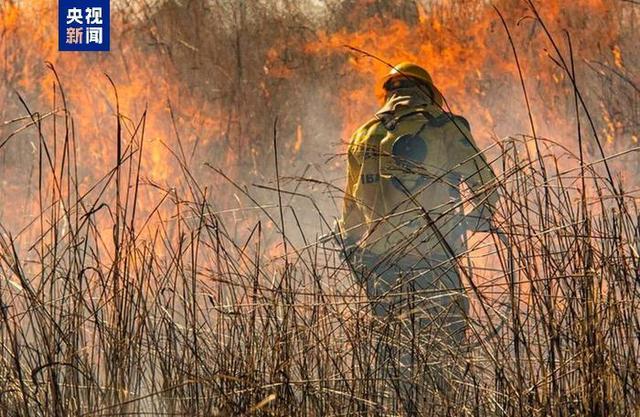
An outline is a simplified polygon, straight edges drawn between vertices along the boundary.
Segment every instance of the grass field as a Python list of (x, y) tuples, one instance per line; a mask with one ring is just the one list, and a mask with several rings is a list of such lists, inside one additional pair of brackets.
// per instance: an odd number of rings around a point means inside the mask
[[(487, 6), (463, 1), (412, 7), (413, 2), (321, 2), (282, 4), (281, 18), (266, 12), (268, 3), (217, 2), (161, 2), (156, 9), (140, 7), (115, 32), (123, 47), (107, 56), (59, 56), (34, 42), (47, 34), (28, 29), (29, 9), (6, 1), (0, 6), (4, 79), (0, 81), (0, 381), (0, 416), (222, 416), (253, 415), (306, 416), (405, 415), (404, 393), (378, 366), (385, 345), (407, 350), (417, 359), (412, 377), (428, 398), (419, 411), (424, 416), (632, 416), (640, 414), (640, 254), (637, 167), (638, 101), (637, 52), (631, 49), (639, 8), (629, 1), (605, 9), (596, 0), (582, 2), (583, 14), (562, 15), (562, 1), (541, 5), (505, 1), (497, 5), (505, 20)], [(387, 60), (398, 59), (373, 22), (382, 16), (416, 30), (421, 40), (406, 53), (441, 58), (433, 65), (455, 110), (469, 114), (477, 137), (497, 175), (501, 202), (495, 221), (502, 233), (469, 235), (469, 250), (452, 261), (459, 270), (470, 305), (464, 342), (454, 346), (428, 331), (420, 337), (407, 337), (403, 322), (373, 316), (370, 303), (335, 244), (318, 238), (330, 232), (342, 192), (344, 135), (373, 108), (362, 96), (384, 65), (357, 49)], [(96, 93), (82, 95), (73, 80), (86, 70), (107, 72)], [(450, 69), (460, 82), (444, 81), (450, 61), (438, 42), (458, 40), (451, 46), (464, 68)], [(474, 62), (466, 46), (493, 41), (497, 50)], [(452, 24), (432, 46), (426, 39), (439, 21)], [(189, 33), (184, 23), (193, 13), (203, 20), (201, 34)], [(319, 17), (302, 13), (325, 5), (327, 12)], [(329, 109), (318, 113), (308, 97)], [(419, 294), (426, 299), (442, 296), (436, 291)], [(226, 23), (218, 28), (205, 23), (218, 19)], [(556, 26), (567, 25), (572, 41)], [(495, 75), (456, 75), (492, 71)], [(396, 35), (408, 43), (398, 25)]]

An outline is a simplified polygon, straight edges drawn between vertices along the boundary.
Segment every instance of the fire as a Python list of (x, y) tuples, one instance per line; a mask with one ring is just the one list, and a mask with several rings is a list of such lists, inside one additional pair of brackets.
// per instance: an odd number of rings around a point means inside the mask
[(17, 5), (9, 3), (6, 7), (2, 16), (2, 26), (5, 30), (10, 31), (15, 29), (18, 21), (19, 11)]
[[(53, 116), (45, 114), (54, 110), (58, 138), (62, 137), (64, 118), (62, 96), (52, 71), (44, 63), (50, 62), (60, 78), (76, 141), (80, 194), (116, 165), (116, 95), (106, 75), (116, 86), (126, 152), (134, 152), (142, 145), (142, 182), (169, 189), (179, 184), (182, 171), (175, 155), (189, 163), (210, 161), (255, 183), (259, 164), (270, 164), (272, 121), (278, 116), (278, 133), (283, 152), (296, 159), (313, 158), (326, 160), (327, 144), (347, 139), (353, 130), (372, 116), (383, 98), (379, 81), (392, 64), (407, 60), (424, 65), (446, 98), (449, 110), (467, 117), (482, 148), (494, 139), (518, 133), (532, 134), (514, 55), (495, 9), (484, 2), (447, 1), (417, 9), (414, 18), (375, 17), (373, 2), (362, 0), (344, 10), (344, 24), (330, 27), (313, 20), (312, 36), (294, 36), (287, 32), (272, 40), (260, 37), (240, 39), (244, 49), (235, 52), (252, 56), (253, 61), (231, 52), (218, 64), (221, 78), (229, 79), (233, 96), (220, 99), (209, 92), (215, 80), (206, 72), (185, 76), (189, 63), (178, 62), (169, 46), (162, 45), (164, 35), (141, 15), (124, 17), (118, 10), (112, 11), (112, 51), (108, 53), (58, 53), (55, 3), (44, 0), (4, 2), (0, 9), (2, 71), (0, 112), (3, 121), (25, 115), (15, 91), (41, 116), (46, 145), (53, 147)], [(625, 21), (636, 16), (623, 7), (612, 8), (607, 0), (547, 1), (536, 6), (556, 41), (564, 60), (570, 62), (564, 29), (570, 32), (578, 84), (595, 114), (598, 130), (613, 147), (621, 136), (630, 136), (625, 103), (607, 95), (607, 86), (598, 79), (610, 76), (607, 68), (617, 69), (623, 76), (633, 61), (624, 40)], [(502, 0), (494, 3), (507, 20), (519, 58), (538, 136), (557, 138), (567, 145), (575, 143), (575, 114), (573, 90), (568, 74), (555, 63), (560, 59), (527, 3)], [(15, 136), (1, 152), (3, 157), (1, 193), (23, 195), (29, 208), (0, 206), (0, 215), (5, 219), (24, 213), (37, 214), (34, 177), (27, 167), (37, 167), (39, 143), (32, 133)], [(196, 39), (176, 37), (179, 50), (188, 50), (196, 66), (207, 44), (198, 44)], [(28, 119), (2, 127), (2, 137), (28, 123)], [(155, 200), (142, 189), (143, 203), (138, 208), (153, 209)], [(62, 152), (57, 152), (55, 165), (58, 172), (62, 169)], [(584, 61), (603, 65), (585, 70)], [(343, 166), (337, 163), (329, 169), (342, 173)], [(230, 63), (243, 67), (235, 75)], [(144, 113), (144, 142), (140, 129)], [(137, 30), (149, 36), (131, 35)], [(268, 172), (263, 175), (270, 180), (274, 177)]]
[(293, 145), (294, 150), (295, 154), (299, 152), (302, 146), (303, 140), (303, 129), (301, 125), (297, 125), (296, 130), (295, 141)]
[(622, 52), (621, 51), (619, 46), (618, 45), (613, 45), (615, 46), (612, 48), (612, 52), (614, 59), (615, 66), (621, 69), (623, 68)]
[[(106, 53), (57, 52), (57, 31), (56, 4), (43, 0), (0, 6), (3, 40), (0, 44), (0, 54), (8, 59), (4, 65), (5, 81), (0, 83), (0, 92), (6, 101), (2, 108), (24, 114), (12, 89), (22, 96), (32, 112), (42, 114), (55, 111), (57, 140), (64, 137), (64, 118), (62, 92), (72, 119), (70, 129), (76, 140), (80, 195), (116, 166), (116, 126), (119, 117), (122, 125), (123, 158), (135, 151), (142, 145), (141, 168), (143, 181), (171, 186), (180, 175), (180, 169), (173, 154), (179, 154), (175, 137), (180, 134), (184, 145), (191, 153), (196, 137), (200, 137), (197, 145), (206, 147), (222, 130), (220, 123), (214, 116), (220, 110), (210, 103), (203, 102), (184, 86), (171, 80), (176, 78), (175, 70), (162, 54), (148, 52), (133, 38), (127, 37), (128, 24), (116, 14), (112, 21), (112, 43), (114, 51)], [(31, 164), (37, 165), (37, 143), (32, 144), (33, 150), (27, 153), (20, 145), (18, 136), (9, 145), (16, 149), (1, 174), (17, 179), (4, 187), (3, 194), (18, 194), (35, 185), (20, 182), (20, 169)], [(15, 207), (5, 205), (0, 211), (5, 220), (15, 220), (22, 213), (36, 214), (35, 200), (31, 200), (26, 211), (16, 203)], [(53, 143), (53, 117), (42, 120), (44, 139), (48, 147), (61, 146)], [(138, 208), (150, 213), (158, 199), (142, 189)], [(56, 170), (60, 170), (63, 164), (61, 151), (56, 156)], [(145, 110), (144, 137), (142, 142), (141, 120)], [(44, 63), (50, 63), (60, 81), (59, 87), (53, 70), (48, 70)], [(113, 80), (116, 90), (112, 87), (109, 78)]]
[[(504, 30), (494, 8), (477, 2), (475, 7), (464, 6), (464, 13), (456, 7), (457, 3), (450, 1), (452, 13), (434, 13), (419, 7), (419, 23), (413, 26), (401, 20), (384, 20), (374, 17), (367, 20), (356, 30), (343, 29), (337, 32), (324, 32), (304, 47), (308, 55), (328, 58), (337, 54), (349, 54), (342, 68), (326, 68), (331, 71), (349, 74), (350, 79), (341, 91), (340, 101), (345, 115), (343, 134), (346, 139), (358, 125), (370, 118), (376, 106), (371, 97), (381, 97), (380, 79), (395, 62), (412, 61), (422, 65), (429, 70), (437, 86), (444, 93), (451, 111), (462, 114), (470, 120), (474, 133), (482, 145), (488, 145), (492, 137), (520, 133), (531, 134), (517, 67)], [(573, 87), (565, 71), (553, 62), (559, 60), (539, 23), (530, 17), (533, 13), (522, 3), (499, 1), (495, 6), (506, 16), (519, 58), (532, 105), (538, 136), (561, 138), (574, 137), (575, 126), (570, 114)], [(561, 29), (570, 30), (575, 62), (602, 56), (607, 44), (612, 46), (614, 63), (619, 68), (622, 64), (620, 46), (616, 43), (620, 36), (620, 25), (605, 0), (584, 0), (570, 3), (554, 0), (538, 5), (542, 20), (548, 24), (568, 63), (566, 41)], [(583, 93), (602, 105), (601, 98), (591, 95), (592, 86), (582, 84)], [(585, 23), (586, 15), (589, 20), (604, 22), (596, 26)], [(600, 120), (606, 125), (611, 125), (606, 112)], [(579, 83), (586, 78), (579, 73)]]

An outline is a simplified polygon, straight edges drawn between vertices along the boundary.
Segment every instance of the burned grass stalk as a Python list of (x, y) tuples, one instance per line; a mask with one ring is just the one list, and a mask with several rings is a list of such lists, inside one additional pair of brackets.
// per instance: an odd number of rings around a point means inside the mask
[[(601, 173), (604, 159), (589, 164), (547, 138), (525, 137), (500, 141), (491, 164), (500, 171), (498, 184), (502, 202), (495, 222), (503, 235), (488, 234), (472, 237), (472, 245), (454, 261), (465, 270), (464, 290), (470, 301), (466, 337), (459, 345), (443, 345), (427, 332), (408, 340), (399, 323), (385, 323), (371, 314), (371, 304), (334, 248), (307, 235), (301, 226), (293, 237), (298, 216), (295, 201), (305, 195), (279, 182), (274, 192), (278, 205), (261, 204), (249, 189), (236, 185), (262, 217), (241, 242), (232, 235), (211, 194), (194, 179), (182, 154), (174, 153), (183, 174), (180, 189), (166, 189), (142, 179), (139, 168), (146, 114), (136, 122), (118, 116), (122, 134), (117, 166), (85, 194), (77, 193), (72, 115), (64, 108), (53, 112), (68, 119), (62, 145), (45, 135), (42, 126), (51, 117), (30, 112), (33, 132), (40, 140), (43, 158), (40, 167), (40, 210), (30, 227), (19, 232), (3, 229), (1, 244), (2, 299), (1, 362), (4, 383), (0, 404), (4, 415), (121, 415), (125, 414), (234, 415), (250, 413), (288, 415), (395, 414), (404, 412), (401, 390), (376, 359), (388, 345), (410, 348), (417, 364), (412, 376), (430, 401), (421, 408), (423, 415), (525, 416), (630, 415), (638, 411), (638, 213), (634, 197)], [(160, 195), (154, 208), (142, 210), (137, 203), (140, 186), (154, 187)], [(536, 140), (540, 157), (531, 157), (526, 148)], [(443, 296), (436, 288), (417, 295), (424, 298)], [(317, 211), (319, 226), (329, 228), (329, 222)], [(269, 238), (263, 229), (268, 222), (275, 234)], [(294, 222), (284, 229), (285, 216)]]
[[(332, 228), (323, 206), (305, 192), (312, 188), (325, 197), (336, 194), (336, 185), (318, 178), (286, 178), (285, 157), (276, 151), (276, 181), (249, 188), (216, 162), (212, 171), (234, 191), (239, 207), (225, 210), (218, 184), (203, 181), (193, 162), (199, 144), (183, 141), (176, 121), (184, 110), (170, 102), (155, 103), (137, 119), (131, 119), (113, 98), (99, 120), (90, 120), (81, 106), (73, 113), (56, 74), (50, 112), (34, 112), (29, 97), (17, 100), (25, 117), (1, 125), (11, 133), (0, 139), (0, 151), (27, 134), (38, 158), (33, 173), (38, 185), (28, 196), (39, 207), (25, 229), (5, 223), (0, 231), (0, 414), (15, 416), (58, 415), (95, 416), (120, 415), (397, 415), (405, 412), (400, 368), (394, 377), (386, 370), (403, 367), (396, 357), (382, 364), (387, 347), (409, 350), (416, 364), (411, 377), (429, 400), (419, 408), (422, 415), (503, 416), (635, 415), (640, 412), (638, 276), (640, 241), (636, 190), (619, 183), (608, 165), (627, 164), (637, 147), (607, 157), (595, 123), (589, 116), (586, 95), (581, 94), (572, 52), (564, 60), (559, 46), (531, 3), (537, 26), (549, 38), (555, 53), (551, 58), (570, 82), (579, 146), (577, 157), (564, 146), (575, 137), (562, 138), (560, 143), (541, 137), (530, 111), (523, 110), (533, 134), (501, 140), (488, 150), (502, 199), (495, 224), (501, 232), (470, 237), (469, 250), (452, 261), (463, 270), (463, 288), (470, 304), (464, 341), (456, 345), (441, 343), (435, 330), (411, 337), (400, 320), (384, 322), (372, 314), (370, 301), (337, 248), (316, 237)], [(206, 102), (216, 102), (221, 94), (229, 111), (225, 136), (248, 138), (248, 121), (235, 119), (258, 108), (295, 108), (308, 97), (269, 102), (283, 84), (287, 94), (298, 79), (274, 76), (257, 105), (249, 100), (266, 71), (287, 73), (303, 56), (295, 48), (314, 50), (317, 44), (287, 45), (286, 53), (262, 56), (242, 55), (251, 18), (289, 42), (290, 35), (272, 14), (248, 13), (243, 2), (229, 40), (222, 25), (205, 34), (177, 33), (165, 39), (151, 29), (156, 45), (173, 45), (177, 63), (206, 76), (228, 65), (216, 62), (220, 49), (196, 55), (198, 43), (224, 46), (234, 40), (238, 72), (219, 79), (222, 88), (207, 90)], [(108, 166), (87, 181), (77, 148), (80, 124), (105, 125)], [(172, 187), (145, 175), (143, 149), (150, 146), (171, 156)], [(169, 107), (173, 147), (149, 137), (150, 117)], [(165, 3), (158, 11), (145, 11), (169, 28), (174, 17), (190, 22), (192, 10), (175, 3)], [(328, 41), (342, 45), (345, 35), (366, 46), (371, 35), (358, 37), (346, 30), (351, 12), (332, 17), (337, 28)], [(589, 61), (609, 78), (613, 73), (637, 90), (631, 78), (625, 79), (616, 68)], [(22, 53), (29, 69), (42, 60), (30, 44)], [(312, 24), (296, 13), (296, 30), (307, 33)], [(436, 289), (416, 293), (423, 299), (438, 299), (444, 292)], [(7, 79), (20, 79), (21, 72), (3, 61)], [(463, 10), (432, 7), (454, 21)], [(216, 19), (205, 14), (205, 2), (197, 2), (197, 19)], [(250, 91), (235, 91), (243, 78), (253, 80)], [(273, 153), (270, 140), (262, 141), (259, 155)], [(272, 126), (273, 115), (264, 111), (260, 126)], [(256, 51), (273, 50), (266, 35)], [(129, 73), (139, 60), (122, 58)], [(21, 187), (5, 187), (8, 202)], [(521, 52), (514, 48), (524, 63), (539, 62)], [(332, 74), (320, 78), (331, 86), (337, 85)], [(166, 88), (167, 96), (179, 96), (180, 89)], [(152, 135), (165, 138), (166, 129), (155, 129)], [(481, 19), (485, 10), (478, 5), (474, 12)], [(7, 24), (6, 35), (21, 29)], [(425, 18), (407, 12), (416, 23)], [(318, 68), (299, 67), (313, 75)], [(331, 55), (332, 70), (340, 60)], [(635, 16), (625, 8), (619, 15)]]

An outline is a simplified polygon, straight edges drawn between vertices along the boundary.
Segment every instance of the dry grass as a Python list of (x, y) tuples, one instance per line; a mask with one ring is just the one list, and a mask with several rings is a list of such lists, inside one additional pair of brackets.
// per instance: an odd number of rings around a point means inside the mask
[[(423, 415), (524, 416), (609, 415), (628, 416), (638, 411), (638, 213), (633, 197), (598, 173), (603, 162), (562, 171), (557, 161), (570, 154), (549, 140), (535, 139), (543, 158), (529, 158), (521, 140), (502, 140), (500, 156), (492, 163), (500, 168), (503, 201), (498, 218), (509, 244), (500, 243), (493, 235), (479, 236), (469, 254), (475, 269), (466, 274), (465, 289), (472, 303), (466, 342), (460, 346), (438, 347), (437, 341), (418, 343), (404, 338), (397, 325), (378, 323), (361, 291), (334, 249), (328, 248), (303, 235), (304, 245), (295, 244), (288, 236), (298, 231), (296, 223), (277, 213), (291, 209), (289, 219), (299, 217), (295, 203), (262, 209), (264, 221), (256, 223), (245, 243), (229, 237), (227, 225), (212, 201), (183, 166), (185, 190), (166, 190), (164, 205), (136, 228), (136, 194), (141, 182), (136, 170), (143, 137), (121, 138), (120, 165), (110, 172), (97, 191), (81, 196), (74, 193), (73, 164), (55, 175), (43, 168), (40, 176), (50, 178), (51, 190), (40, 190), (55, 198), (41, 201), (42, 210), (34, 225), (38, 238), (29, 249), (16, 247), (15, 235), (6, 230), (2, 233), (2, 375), (5, 382), (0, 401), (3, 415), (236, 415), (249, 413), (288, 415), (355, 415), (403, 413), (402, 403), (390, 379), (383, 379), (375, 361), (380, 336), (412, 348), (425, 369), (417, 378), (439, 406), (424, 409)], [(276, 256), (265, 252), (265, 223), (272, 223), (286, 253)], [(443, 368), (450, 372), (448, 390), (439, 390), (430, 371)], [(64, 153), (73, 155), (71, 139), (63, 144)], [(292, 191), (280, 188), (279, 196), (290, 196)], [(328, 226), (318, 211), (318, 223)], [(50, 152), (42, 141), (43, 156)]]
[[(303, 178), (285, 180), (278, 170), (278, 131), (275, 125), (262, 144), (277, 178), (270, 184), (248, 188), (212, 165), (205, 168), (226, 181), (225, 195), (235, 192), (243, 207), (226, 211), (216, 188), (207, 188), (198, 177), (178, 135), (172, 138), (173, 162), (181, 174), (174, 189), (147, 180), (141, 171), (147, 113), (135, 121), (124, 116), (114, 102), (113, 168), (88, 188), (78, 176), (78, 144), (67, 102), (48, 113), (37, 113), (21, 102), (37, 152), (37, 212), (27, 229), (0, 228), (0, 416), (238, 415), (403, 415), (403, 396), (394, 381), (384, 376), (376, 361), (386, 343), (408, 348), (417, 359), (415, 380), (430, 396), (420, 415), (491, 416), (630, 416), (640, 413), (640, 318), (639, 271), (640, 231), (636, 190), (626, 191), (610, 166), (635, 158), (635, 150), (607, 157), (579, 89), (573, 88), (578, 145), (577, 153), (550, 139), (529, 135), (497, 141), (487, 152), (498, 175), (502, 202), (495, 222), (504, 234), (474, 235), (469, 251), (453, 261), (463, 272), (464, 289), (471, 302), (466, 341), (459, 346), (444, 345), (437, 340), (408, 338), (398, 322), (382, 322), (371, 314), (368, 300), (333, 244), (319, 243), (316, 235), (330, 231), (331, 221), (307, 193), (311, 189), (321, 196), (340, 196), (333, 183)], [(560, 65), (576, 86), (572, 56)], [(48, 135), (54, 119), (59, 124), (56, 137)], [(272, 113), (260, 115), (273, 124)], [(447, 388), (437, 382), (444, 373)], [(314, 223), (313, 235), (304, 224)]]

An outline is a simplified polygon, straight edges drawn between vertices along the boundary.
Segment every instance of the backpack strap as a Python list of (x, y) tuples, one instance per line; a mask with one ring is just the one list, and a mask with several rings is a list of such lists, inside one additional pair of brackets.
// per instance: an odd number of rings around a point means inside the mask
[(433, 115), (424, 107), (418, 107), (414, 108), (410, 108), (399, 112), (395, 114), (384, 113), (375, 115), (376, 119), (380, 121), (387, 130), (392, 131), (396, 128), (400, 121), (405, 118), (411, 116), (418, 114), (422, 114), (429, 120), (433, 119)]

